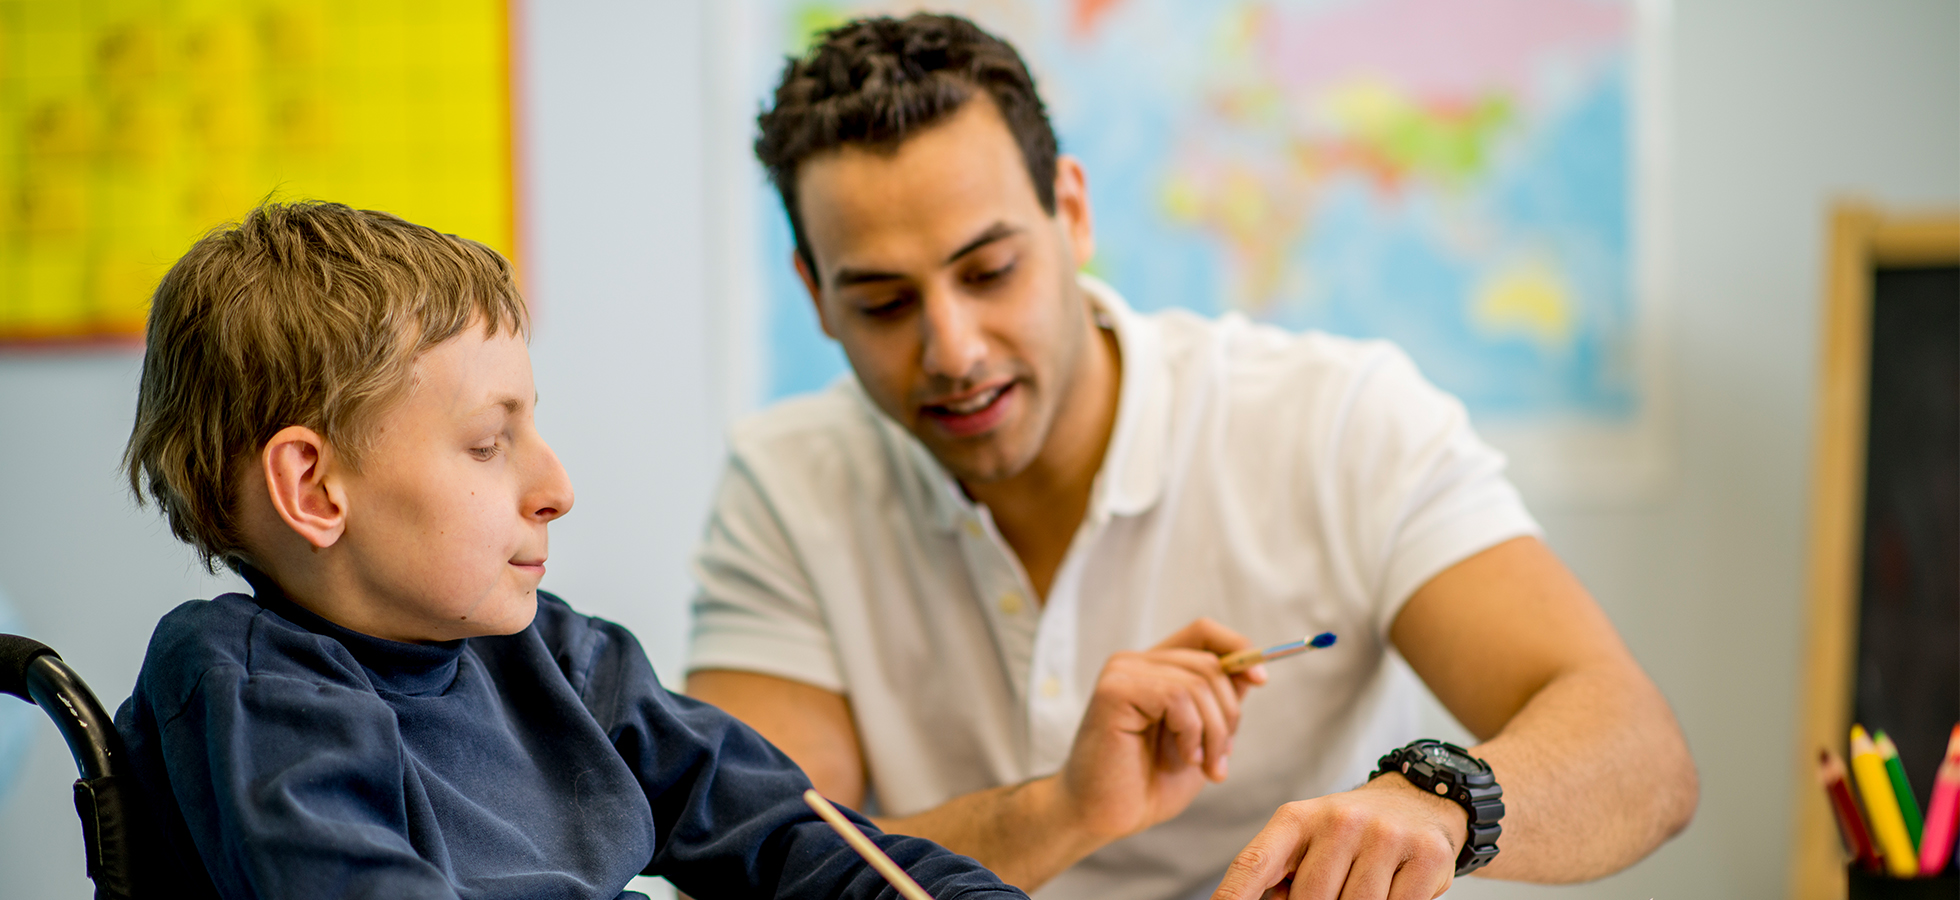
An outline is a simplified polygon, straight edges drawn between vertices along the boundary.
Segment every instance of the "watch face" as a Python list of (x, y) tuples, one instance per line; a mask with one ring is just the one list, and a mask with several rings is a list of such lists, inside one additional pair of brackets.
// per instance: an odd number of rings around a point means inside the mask
[(1462, 773), (1478, 772), (1480, 768), (1472, 758), (1451, 748), (1438, 743), (1425, 745), (1422, 749), (1426, 762), (1436, 767)]

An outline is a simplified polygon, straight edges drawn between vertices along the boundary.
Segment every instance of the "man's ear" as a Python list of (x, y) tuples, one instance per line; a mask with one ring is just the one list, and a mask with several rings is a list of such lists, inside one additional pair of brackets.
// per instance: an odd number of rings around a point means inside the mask
[(288, 426), (275, 434), (262, 449), (261, 464), (273, 508), (286, 525), (316, 549), (332, 546), (344, 532), (347, 510), (345, 493), (338, 477), (333, 449), (320, 434), (304, 426)]
[(825, 315), (821, 297), (821, 291), (814, 273), (802, 253), (792, 250), (793, 265), (813, 304), (820, 325), (826, 336), (835, 341), (836, 337)]
[(1095, 245), (1092, 214), (1086, 181), (1086, 171), (1078, 159), (1069, 155), (1059, 155), (1057, 161), (1054, 189), (1057, 217), (1070, 241), (1074, 267), (1079, 270), (1087, 265), (1094, 255)]

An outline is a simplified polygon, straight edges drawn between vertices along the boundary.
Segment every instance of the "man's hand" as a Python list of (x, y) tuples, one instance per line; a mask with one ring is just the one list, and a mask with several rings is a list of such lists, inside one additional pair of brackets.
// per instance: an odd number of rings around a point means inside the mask
[(1462, 806), (1414, 787), (1399, 774), (1388, 773), (1353, 791), (1285, 804), (1232, 863), (1212, 900), (1431, 900), (1450, 887), (1457, 857), (1468, 832), (1468, 818)]
[[(1535, 538), (1518, 538), (1482, 551), (1440, 573), (1408, 600), (1390, 628), (1391, 641), (1455, 717), (1480, 741), (1468, 751), (1489, 764), (1503, 790), (1505, 810), (1498, 855), (1479, 876), (1549, 883), (1594, 879), (1628, 866), (1688, 824), (1699, 787), (1692, 760), (1667, 703), (1634, 660), (1602, 611), (1553, 554)], [(1355, 791), (1286, 805), (1233, 863), (1213, 900), (1252, 900), (1263, 896), (1287, 900), (1427, 900), (1448, 887), (1469, 821), (1461, 806), (1416, 789), (1398, 774), (1388, 774)]]
[[(885, 831), (921, 836), (980, 861), (1007, 882), (1031, 891), (1101, 847), (1184, 811), (1207, 780), (1223, 780), (1244, 692), (1267, 680), (1263, 665), (1234, 676), (1225, 676), (1218, 656), (1252, 646), (1246, 638), (1208, 619), (1199, 619), (1147, 651), (1116, 654), (1106, 663), (1061, 773), (970, 793), (913, 816), (873, 819)], [(865, 794), (865, 763), (845, 697), (773, 676), (709, 669), (689, 674), (688, 693), (720, 706), (750, 724), (802, 766), (820, 791), (845, 805), (858, 806)]]
[(1085, 833), (1101, 843), (1132, 834), (1177, 815), (1193, 800), (1206, 781), (1224, 781), (1240, 715), (1240, 701), (1246, 691), (1267, 679), (1262, 665), (1235, 676), (1225, 675), (1219, 656), (1252, 646), (1246, 638), (1210, 619), (1198, 619), (1147, 651), (1117, 653), (1105, 664), (1067, 760), (1055, 784)]

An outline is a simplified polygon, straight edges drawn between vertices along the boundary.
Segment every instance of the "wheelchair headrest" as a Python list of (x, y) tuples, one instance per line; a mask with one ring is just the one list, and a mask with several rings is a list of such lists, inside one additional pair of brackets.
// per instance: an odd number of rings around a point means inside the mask
[(52, 655), (59, 659), (59, 654), (40, 642), (23, 636), (8, 634), (0, 634), (0, 693), (10, 694), (32, 703), (34, 702), (28, 692), (26, 679), (28, 668), (35, 659), (43, 655)]

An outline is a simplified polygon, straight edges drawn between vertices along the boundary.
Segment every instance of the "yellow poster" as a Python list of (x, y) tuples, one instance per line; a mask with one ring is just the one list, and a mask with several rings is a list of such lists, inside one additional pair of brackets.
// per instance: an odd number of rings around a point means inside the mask
[(514, 253), (516, 237), (509, 18), (505, 0), (0, 0), (0, 344), (140, 338), (150, 295), (163, 272), (200, 234), (239, 217), (261, 200), (315, 198), (386, 211)]

